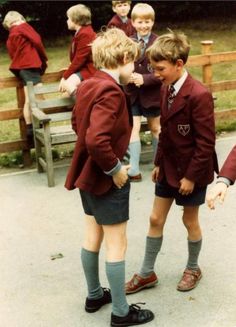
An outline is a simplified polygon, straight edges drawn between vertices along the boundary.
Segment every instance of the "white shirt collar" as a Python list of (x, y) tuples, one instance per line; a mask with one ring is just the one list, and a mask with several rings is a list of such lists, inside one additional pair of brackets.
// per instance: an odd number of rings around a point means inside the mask
[(184, 72), (180, 79), (173, 85), (175, 90), (175, 97), (179, 91), (184, 83), (188, 75), (188, 73), (185, 69)]
[(100, 69), (100, 70), (106, 73), (110, 76), (115, 80), (117, 84), (120, 84), (119, 76), (119, 72), (115, 70), (111, 70), (104, 68)]

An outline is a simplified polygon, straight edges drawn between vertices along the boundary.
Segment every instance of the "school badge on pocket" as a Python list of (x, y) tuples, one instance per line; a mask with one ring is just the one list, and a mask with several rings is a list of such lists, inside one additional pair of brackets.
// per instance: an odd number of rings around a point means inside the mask
[(178, 127), (178, 131), (181, 135), (186, 136), (190, 131), (190, 126), (189, 124), (183, 125), (179, 124)]

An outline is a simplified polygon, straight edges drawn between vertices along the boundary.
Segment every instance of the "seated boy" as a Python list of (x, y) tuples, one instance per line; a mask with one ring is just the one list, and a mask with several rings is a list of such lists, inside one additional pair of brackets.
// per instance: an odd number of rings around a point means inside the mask
[[(88, 296), (85, 303), (85, 310), (90, 313), (97, 311), (105, 304), (112, 302), (111, 326), (128, 326), (142, 324), (152, 320), (154, 316), (150, 310), (142, 310), (136, 305), (128, 305), (125, 295), (125, 274), (126, 228), (129, 217), (129, 195), (130, 185), (127, 174), (128, 166), (124, 166), (121, 162), (127, 150), (131, 131), (131, 121), (125, 95), (120, 85), (127, 83), (134, 68), (134, 60), (138, 50), (136, 43), (127, 37), (123, 31), (115, 28), (100, 34), (92, 44), (93, 61), (98, 70), (93, 77), (81, 83), (78, 88), (76, 96), (76, 103), (72, 117), (72, 126), (78, 136), (72, 161), (65, 185), (68, 190), (79, 188), (85, 215), (86, 224), (81, 258), (88, 289)], [(102, 288), (99, 280), (98, 257), (103, 238), (105, 239), (106, 255), (106, 273), (111, 290)]]
[(109, 28), (115, 27), (123, 30), (126, 34), (128, 36), (132, 36), (135, 32), (135, 30), (132, 24), (130, 19), (128, 18), (128, 14), (130, 10), (131, 1), (127, 1), (123, 0), (125, 1), (112, 1), (112, 11), (116, 13), (106, 26)]
[(155, 197), (151, 214), (144, 258), (141, 269), (126, 285), (126, 293), (133, 293), (156, 284), (158, 279), (154, 271), (154, 265), (163, 240), (163, 232), (168, 213), (174, 201), (179, 206), (183, 206), (183, 223), (187, 230), (188, 261), (182, 277), (177, 286), (177, 291), (188, 291), (196, 287), (202, 276), (198, 261), (202, 243), (202, 234), (198, 214), (200, 205), (204, 203), (207, 185), (211, 183), (218, 168), (215, 152), (215, 131), (213, 98), (210, 92), (198, 81), (192, 78), (185, 69), (184, 65), (186, 64), (190, 48), (187, 38), (184, 34), (170, 33), (159, 37), (149, 49), (148, 54), (155, 74), (164, 84), (161, 91), (161, 127), (160, 140), (155, 161), (155, 167), (152, 173), (152, 179), (155, 184)]
[(23, 113), (27, 128), (27, 136), (31, 139), (33, 135), (32, 122), (27, 89), (26, 85), (28, 81), (32, 81), (34, 85), (41, 83), (41, 76), (45, 71), (47, 67), (47, 57), (40, 35), (28, 24), (23, 16), (18, 11), (9, 11), (4, 18), (3, 25), (9, 32), (9, 36), (7, 40), (7, 50), (12, 61), (9, 69), (20, 79), (21, 79), (24, 85), (25, 100), (23, 109)]
[(219, 173), (218, 178), (218, 179), (215, 186), (207, 193), (207, 203), (210, 209), (215, 209), (215, 201), (218, 197), (219, 199), (222, 204), (224, 200), (229, 186), (234, 184), (236, 179), (236, 146), (233, 147), (233, 148), (226, 159)]
[(82, 4), (78, 4), (69, 8), (67, 11), (67, 24), (69, 30), (74, 30), (75, 34), (72, 41), (70, 52), (70, 59), (71, 63), (67, 70), (64, 73), (59, 86), (59, 91), (66, 92), (70, 95), (74, 95), (75, 92), (78, 86), (81, 81), (90, 77), (95, 73), (95, 68), (92, 61), (91, 50), (91, 42), (95, 39), (96, 35), (91, 25), (91, 13), (90, 9), (86, 6)]
[(155, 21), (155, 13), (153, 9), (149, 4), (139, 3), (133, 7), (131, 14), (132, 23), (135, 28), (136, 32), (132, 37), (136, 42), (138, 42), (141, 48), (141, 56), (135, 63), (135, 71), (131, 77), (129, 84), (125, 89), (125, 91), (129, 96), (131, 100), (133, 120), (133, 127), (129, 146), (130, 160), (131, 167), (128, 173), (132, 182), (137, 182), (143, 180), (139, 168), (139, 163), (141, 151), (140, 132), (142, 115), (147, 118), (148, 125), (153, 137), (153, 148), (155, 153), (157, 147), (159, 131), (159, 116), (160, 112), (159, 105), (160, 90), (161, 84), (159, 78), (154, 75), (151, 69), (149, 60), (145, 53), (146, 49), (151, 46), (158, 36), (151, 32)]

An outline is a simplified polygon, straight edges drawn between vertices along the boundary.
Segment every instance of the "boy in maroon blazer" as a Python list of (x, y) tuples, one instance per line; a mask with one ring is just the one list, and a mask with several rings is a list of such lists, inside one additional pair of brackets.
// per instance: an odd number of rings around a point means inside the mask
[[(126, 227), (129, 216), (129, 195), (130, 185), (127, 172), (129, 166), (122, 165), (122, 160), (127, 150), (131, 131), (132, 120), (129, 113), (127, 101), (121, 85), (127, 83), (134, 68), (134, 60), (138, 50), (137, 44), (127, 37), (123, 31), (115, 28), (100, 34), (92, 44), (93, 61), (98, 70), (94, 76), (80, 84), (77, 91), (76, 102), (73, 112), (72, 125), (78, 136), (72, 161), (65, 185), (68, 190), (79, 188), (85, 214), (86, 226), (84, 234), (84, 240), (81, 255), (82, 264), (88, 287), (88, 296), (85, 303), (85, 310), (90, 313), (97, 311), (105, 304), (112, 302), (111, 326), (123, 326), (138, 325), (152, 320), (154, 316), (150, 310), (141, 310), (139, 306), (127, 304), (125, 293), (125, 267), (126, 237)], [(111, 290), (101, 287), (99, 279), (98, 258), (103, 237), (105, 239), (106, 253), (106, 273)]]
[(205, 202), (205, 196), (207, 185), (211, 183), (218, 168), (215, 152), (215, 132), (213, 98), (210, 92), (198, 81), (193, 79), (187, 72), (184, 67), (188, 57), (190, 46), (185, 35), (171, 32), (169, 34), (163, 35), (157, 39), (148, 51), (154, 73), (163, 83), (161, 94), (161, 127), (160, 140), (155, 160), (155, 167), (152, 173), (152, 180), (156, 183), (154, 203), (150, 218), (149, 230), (146, 240), (146, 247), (144, 259), (141, 271), (132, 278), (126, 285), (126, 293), (133, 293), (157, 283), (158, 279), (154, 271), (154, 265), (163, 240), (163, 231), (168, 213), (175, 199), (176, 204), (183, 207), (183, 222), (188, 234), (188, 261), (182, 277), (177, 286), (178, 291), (188, 291), (195, 288), (202, 276), (198, 263), (198, 257), (201, 249), (202, 235), (198, 216), (199, 206)]
[(221, 204), (222, 203), (223, 203), (227, 192), (227, 188), (231, 185), (233, 185), (236, 179), (236, 146), (234, 146), (234, 147), (229, 154), (223, 165), (223, 166), (220, 171), (218, 177), (218, 179), (215, 186), (208, 192), (207, 197), (207, 203), (210, 209), (215, 209), (215, 204), (214, 204), (216, 199), (219, 198)]
[(125, 1), (112, 1), (112, 8), (115, 13), (116, 13), (106, 26), (109, 28), (115, 27), (124, 31), (127, 36), (132, 36), (135, 32), (135, 30), (128, 16), (130, 9), (131, 1), (127, 1), (123, 0)]
[(74, 30), (75, 34), (73, 38), (70, 50), (70, 59), (71, 63), (67, 69), (64, 73), (59, 86), (59, 90), (62, 92), (66, 92), (70, 95), (74, 95), (77, 87), (81, 81), (90, 77), (96, 72), (95, 68), (92, 61), (91, 49), (91, 45), (92, 41), (96, 38), (96, 34), (93, 29), (91, 25), (91, 13), (90, 9), (86, 6), (82, 4), (78, 4), (69, 8), (67, 11), (67, 24), (69, 30)]
[(28, 24), (27, 24), (25, 19), (19, 12), (13, 11), (9, 11), (4, 18), (3, 25), (9, 32), (9, 36), (6, 44), (9, 55), (12, 61), (9, 69), (19, 78), (21, 79), (24, 85), (25, 101), (23, 111), (24, 118), (27, 126), (27, 136), (32, 138), (33, 134), (31, 114), (29, 105), (28, 94), (26, 85), (28, 81), (32, 81), (34, 85), (41, 83), (41, 76), (45, 71), (47, 67), (47, 57), (40, 35)]
[(152, 134), (154, 153), (157, 147), (159, 131), (159, 120), (160, 108), (159, 110), (160, 91), (161, 83), (158, 77), (156, 77), (150, 69), (150, 63), (148, 58), (145, 53), (145, 49), (152, 45), (157, 38), (156, 34), (152, 33), (152, 29), (155, 21), (155, 13), (153, 9), (149, 4), (139, 3), (133, 7), (131, 14), (132, 23), (135, 28), (136, 32), (132, 37), (135, 41), (139, 43), (141, 50), (141, 56), (135, 63), (135, 71), (131, 77), (130, 82), (125, 88), (125, 91), (131, 100), (133, 119), (133, 127), (129, 146), (130, 160), (131, 167), (128, 173), (130, 177), (130, 181), (137, 182), (141, 181), (142, 177), (139, 168), (139, 163), (141, 151), (140, 132), (142, 115), (147, 118), (149, 128)]

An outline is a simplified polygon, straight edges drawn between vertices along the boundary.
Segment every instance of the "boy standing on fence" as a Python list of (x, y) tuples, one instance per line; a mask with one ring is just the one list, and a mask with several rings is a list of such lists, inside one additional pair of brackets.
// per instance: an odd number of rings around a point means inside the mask
[(106, 26), (109, 28), (115, 27), (123, 30), (126, 34), (128, 36), (132, 36), (135, 32), (135, 30), (132, 24), (130, 19), (128, 18), (129, 10), (130, 12), (131, 1), (127, 1), (126, 0), (122, 1), (112, 1), (112, 6), (113, 12), (115, 12), (116, 13)]
[(15, 74), (15, 76), (21, 79), (24, 85), (25, 100), (24, 104), (23, 113), (27, 128), (27, 135), (30, 139), (33, 135), (31, 114), (29, 104), (28, 94), (26, 85), (28, 81), (32, 81), (34, 85), (41, 83), (41, 76), (45, 71), (47, 67), (47, 56), (40, 36), (28, 23), (27, 25), (25, 18), (21, 14), (16, 11), (9, 11), (4, 18), (3, 25), (9, 32), (9, 36), (6, 44), (9, 55), (12, 61), (9, 69)]
[[(129, 216), (129, 195), (130, 185), (127, 172), (129, 166), (124, 166), (121, 162), (127, 150), (131, 131), (132, 119), (129, 112), (125, 95), (120, 84), (127, 84), (134, 67), (134, 60), (138, 52), (137, 44), (127, 37), (123, 31), (114, 28), (100, 34), (92, 45), (93, 62), (98, 70), (94, 76), (80, 84), (77, 91), (77, 99), (72, 118), (72, 126), (78, 136), (72, 161), (65, 185), (68, 190), (79, 188), (85, 214), (86, 226), (81, 258), (88, 289), (88, 296), (85, 303), (85, 310), (91, 313), (96, 311), (106, 304), (112, 302), (111, 326), (126, 326), (142, 324), (152, 320), (154, 316), (150, 310), (143, 310), (137, 305), (128, 305), (125, 295), (125, 273), (126, 227)], [(102, 288), (99, 280), (98, 261), (100, 248), (104, 237), (105, 241), (106, 251), (106, 273), (111, 290)]]
[(218, 179), (215, 186), (208, 192), (207, 197), (207, 203), (210, 209), (215, 209), (215, 204), (214, 204), (216, 199), (219, 198), (220, 203), (223, 203), (224, 200), (227, 192), (228, 187), (234, 183), (236, 179), (236, 146), (234, 146), (234, 147), (229, 154), (223, 165), (223, 166), (220, 171), (218, 177)]
[(78, 4), (69, 8), (67, 11), (67, 24), (69, 30), (74, 30), (75, 34), (73, 38), (70, 50), (70, 59), (71, 63), (67, 69), (64, 73), (59, 85), (59, 91), (64, 92), (70, 95), (74, 95), (78, 86), (82, 80), (84, 80), (92, 76), (96, 71), (92, 61), (91, 48), (91, 42), (95, 39), (96, 35), (91, 25), (91, 13), (90, 9), (86, 6), (82, 4)]
[(125, 87), (125, 91), (129, 96), (131, 100), (133, 120), (133, 127), (129, 146), (130, 160), (131, 167), (128, 173), (132, 182), (138, 182), (142, 180), (142, 177), (139, 168), (139, 163), (141, 151), (140, 133), (142, 116), (147, 118), (148, 125), (153, 137), (153, 147), (155, 152), (157, 147), (159, 131), (159, 116), (160, 112), (159, 103), (159, 94), (161, 83), (158, 77), (154, 75), (150, 68), (150, 63), (144, 51), (154, 42), (157, 37), (152, 31), (155, 19), (155, 13), (153, 9), (149, 4), (139, 3), (133, 7), (131, 14), (132, 23), (135, 28), (136, 32), (132, 37), (139, 44), (141, 52), (141, 56), (135, 63), (135, 70), (131, 77), (129, 84)]
[(204, 203), (207, 185), (212, 182), (214, 175), (214, 170), (218, 170), (217, 161), (215, 153), (215, 133), (213, 100), (210, 92), (199, 82), (191, 77), (184, 68), (189, 54), (190, 46), (185, 35), (172, 32), (158, 38), (148, 51), (150, 59), (155, 75), (161, 79), (163, 83), (161, 94), (161, 127), (160, 140), (155, 161), (155, 167), (152, 173), (152, 180), (156, 183), (154, 203), (150, 218), (149, 230), (146, 240), (146, 248), (143, 262), (140, 272), (134, 276), (126, 285), (126, 293), (134, 293), (158, 283), (158, 278), (154, 271), (155, 261), (162, 244), (164, 227), (168, 213), (174, 200), (178, 206), (183, 206), (183, 222), (188, 232), (188, 261), (182, 277), (177, 286), (178, 291), (188, 291), (196, 287), (202, 276), (198, 263), (198, 258), (202, 243), (202, 235), (198, 215), (200, 205)]

